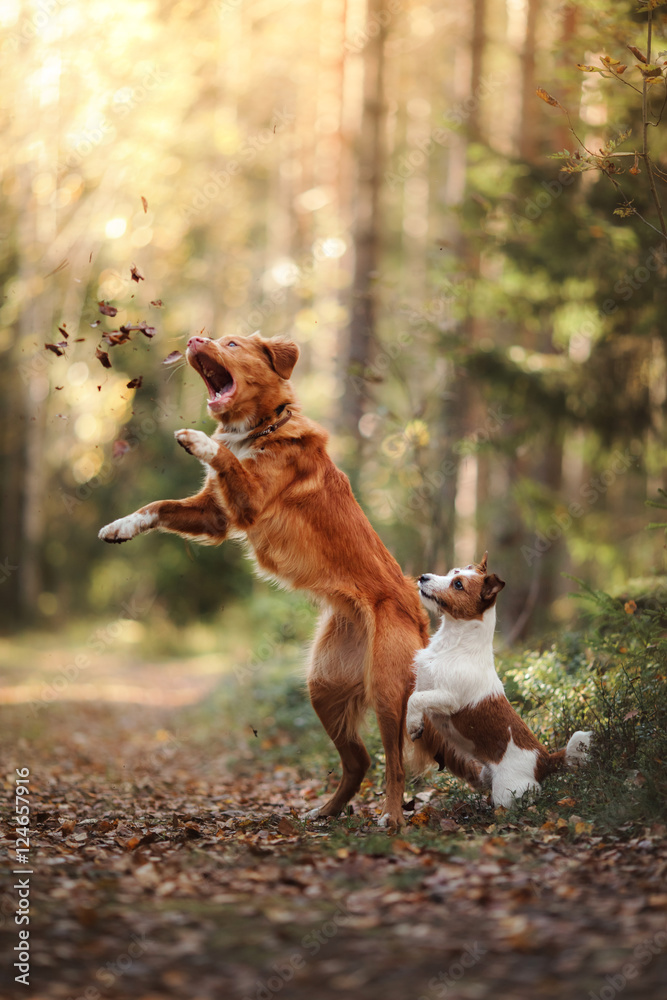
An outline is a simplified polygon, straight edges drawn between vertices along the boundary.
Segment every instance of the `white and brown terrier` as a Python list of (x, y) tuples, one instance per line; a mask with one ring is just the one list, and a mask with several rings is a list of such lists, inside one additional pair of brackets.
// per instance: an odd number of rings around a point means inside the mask
[(508, 806), (530, 789), (537, 789), (546, 776), (566, 766), (574, 766), (586, 759), (592, 733), (579, 731), (572, 736), (565, 749), (550, 754), (510, 705), (494, 665), (493, 638), (496, 621), (496, 597), (506, 584), (495, 575), (487, 573), (487, 553), (480, 564), (450, 571), (445, 577), (427, 574), (420, 577), (418, 585), (422, 601), (427, 608), (442, 616), (442, 622), (427, 647), (415, 654), (416, 686), (407, 706), (407, 730), (413, 742), (422, 736), (425, 716), (459, 752), (461, 756), (483, 764), (479, 785), (490, 788), (494, 806)]

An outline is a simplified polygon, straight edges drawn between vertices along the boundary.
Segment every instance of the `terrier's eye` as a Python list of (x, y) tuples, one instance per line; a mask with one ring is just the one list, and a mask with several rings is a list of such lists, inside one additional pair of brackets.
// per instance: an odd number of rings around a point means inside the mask
[(454, 585), (455, 589), (460, 590), (464, 590), (463, 585), (462, 580), (458, 579), (454, 581)]

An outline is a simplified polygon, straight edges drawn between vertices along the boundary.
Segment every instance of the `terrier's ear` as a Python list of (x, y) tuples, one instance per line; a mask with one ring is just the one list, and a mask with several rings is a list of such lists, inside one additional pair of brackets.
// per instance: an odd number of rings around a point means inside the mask
[(505, 582), (501, 580), (496, 574), (490, 574), (485, 577), (481, 593), (481, 597), (486, 601), (492, 601), (498, 593), (505, 587)]
[(489, 551), (485, 552), (483, 557), (477, 568), (478, 568), (480, 572), (486, 573), (487, 567), (488, 552)]
[(273, 370), (283, 379), (288, 379), (290, 376), (299, 356), (299, 347), (293, 342), (283, 338), (276, 337), (262, 342), (262, 347), (267, 356)]

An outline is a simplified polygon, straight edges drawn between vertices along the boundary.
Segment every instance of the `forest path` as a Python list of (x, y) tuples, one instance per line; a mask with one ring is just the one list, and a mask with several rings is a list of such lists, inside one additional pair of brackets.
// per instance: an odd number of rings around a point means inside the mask
[[(250, 733), (247, 749), (235, 754), (228, 731), (204, 740), (189, 738), (206, 709), (208, 682), (195, 692), (192, 663), (164, 663), (172, 678), (161, 690), (192, 691), (189, 708), (176, 707), (166, 694), (154, 704), (72, 697), (35, 707), (19, 700), (0, 709), (0, 747), (3, 761), (2, 850), (6, 859), (0, 901), (3, 997), (157, 1000), (162, 998), (267, 1000), (272, 997), (324, 1000), (346, 996), (393, 1000), (471, 998), (601, 997), (662, 998), (667, 977), (667, 846), (664, 827), (601, 836), (577, 819), (575, 801), (563, 799), (561, 813), (538, 825), (529, 810), (512, 824), (486, 806), (465, 801), (443, 810), (427, 790), (412, 801), (407, 829), (392, 837), (374, 827), (380, 793), (379, 780), (366, 782), (352, 817), (304, 824), (300, 816), (322, 791), (322, 769), (304, 778), (304, 770), (282, 762)], [(13, 922), (19, 898), (14, 880), (15, 768), (30, 768), (30, 936), (30, 988), (13, 981), (19, 927)], [(130, 681), (126, 659), (109, 657), (99, 683), (119, 689)], [(132, 674), (158, 689), (157, 664)]]

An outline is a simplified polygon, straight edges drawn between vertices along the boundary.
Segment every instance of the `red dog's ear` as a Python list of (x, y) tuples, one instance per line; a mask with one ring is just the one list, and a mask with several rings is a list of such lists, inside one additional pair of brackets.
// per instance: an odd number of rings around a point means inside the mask
[(274, 338), (263, 341), (262, 347), (267, 355), (271, 365), (275, 372), (283, 379), (288, 379), (290, 376), (299, 356), (299, 348), (294, 342), (281, 338)]

